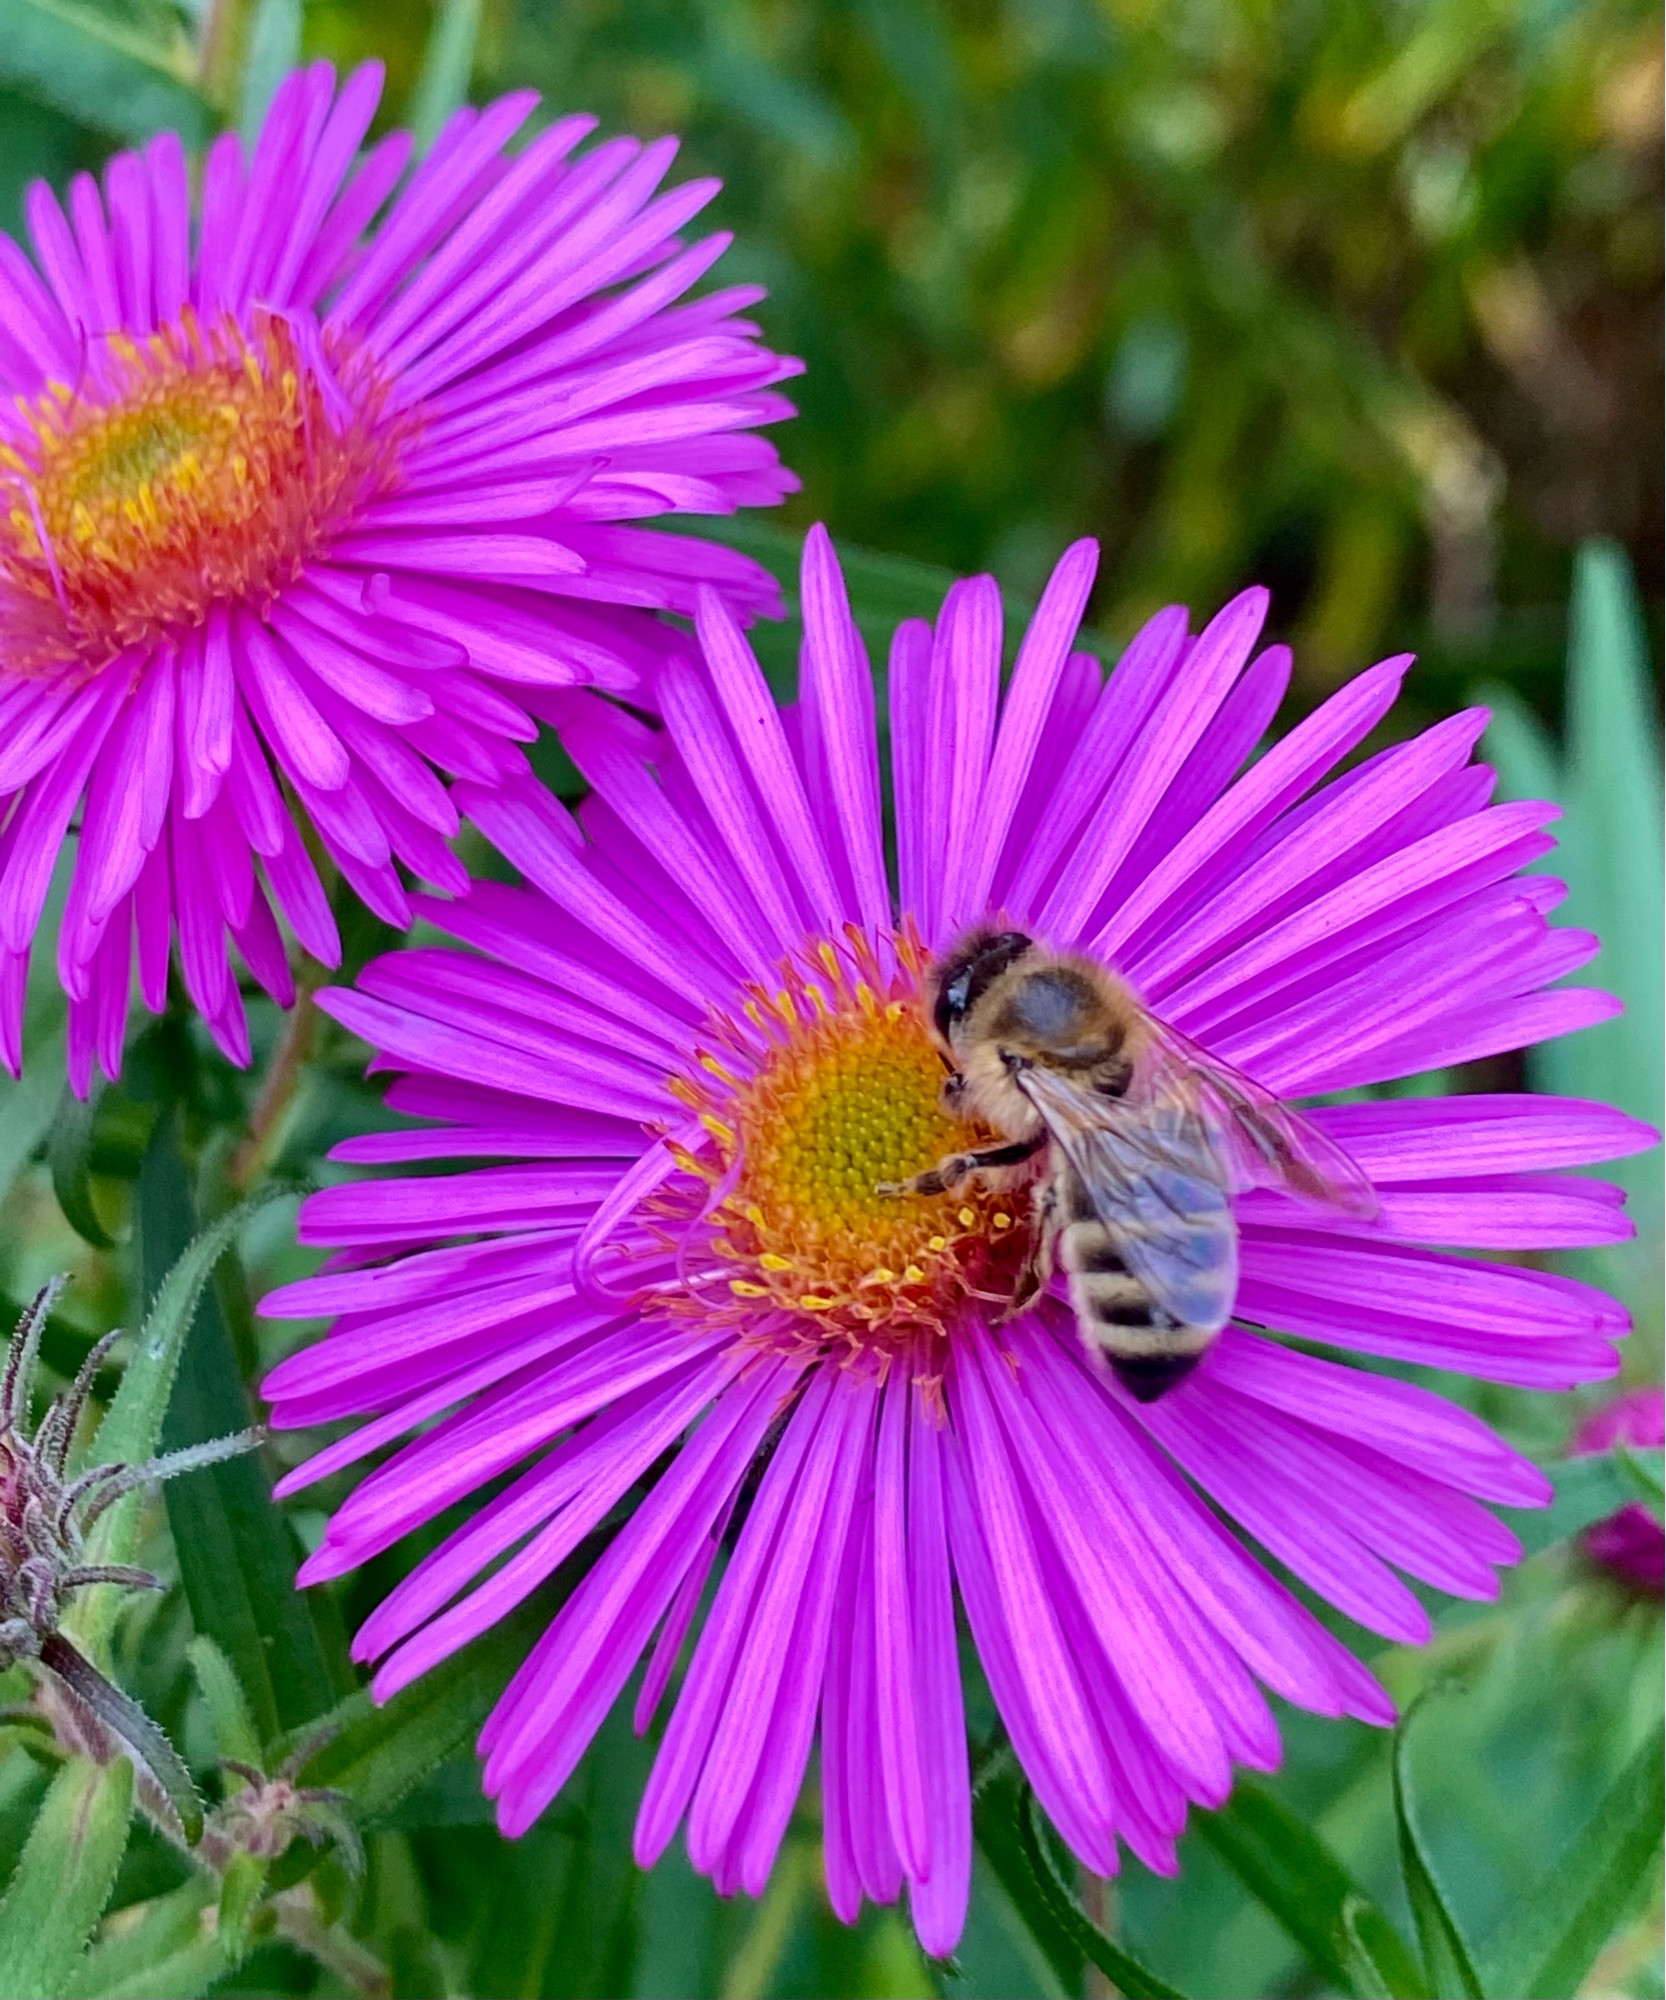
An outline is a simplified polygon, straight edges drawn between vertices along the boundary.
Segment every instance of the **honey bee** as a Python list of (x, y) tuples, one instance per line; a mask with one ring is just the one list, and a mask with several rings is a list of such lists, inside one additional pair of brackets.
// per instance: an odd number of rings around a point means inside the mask
[(1273, 1186), (1361, 1217), (1376, 1212), (1375, 1191), (1354, 1161), (1308, 1120), (1153, 1016), (1117, 974), (1084, 956), (1051, 952), (1020, 931), (973, 932), (933, 967), (928, 982), (932, 1027), (951, 1072), (944, 1086), (945, 1107), (1002, 1135), (1000, 1143), (946, 1157), (910, 1182), (884, 1184), (881, 1193), (938, 1195), (971, 1176), (1018, 1168), (1047, 1149), (1046, 1170), (1035, 1179), (1033, 1244), (1005, 1314), (1011, 1318), (1032, 1305), (1056, 1263), (1064, 1271), (1082, 1339), (1139, 1402), (1154, 1402), (1188, 1375), (1228, 1322), (1237, 1292), (1238, 1254), (1232, 1195), (1251, 1185)]

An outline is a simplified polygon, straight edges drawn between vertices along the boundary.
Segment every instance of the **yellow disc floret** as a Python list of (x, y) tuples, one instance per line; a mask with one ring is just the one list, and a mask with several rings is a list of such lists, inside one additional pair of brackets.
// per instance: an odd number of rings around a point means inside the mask
[(244, 603), (261, 610), (360, 508), (394, 481), (398, 428), (384, 420), (381, 396), (364, 370), (305, 360), (286, 320), (262, 314), (251, 331), (226, 314), (205, 325), (187, 310), (179, 321), (143, 340), (107, 335), (80, 386), (57, 385), (19, 408), (27, 433), (0, 447), (0, 589), (6, 598), (7, 666), (24, 672), (103, 665), (133, 643), (152, 641), (202, 624), (214, 605)]
[(724, 1194), (705, 1219), (712, 1251), (726, 1269), (730, 1303), (754, 1315), (773, 1306), (792, 1315), (801, 1339), (892, 1346), (947, 1329), (960, 1302), (978, 1294), (995, 1306), (1005, 1300), (1027, 1241), (1027, 1196), (973, 1182), (936, 1197), (881, 1194), (882, 1184), (908, 1181), (944, 1156), (992, 1136), (950, 1115), (940, 1103), (945, 1068), (928, 1035), (917, 991), (879, 991), (869, 978), (848, 979), (838, 956), (826, 947), (816, 958), (826, 984), (794, 977), (774, 995), (756, 995), (746, 1012), (770, 1034), (764, 1058), (744, 1076), (708, 1056), (699, 1085), (683, 1085), (678, 1093), (700, 1110), (719, 1157), (688, 1155), (686, 1163)]

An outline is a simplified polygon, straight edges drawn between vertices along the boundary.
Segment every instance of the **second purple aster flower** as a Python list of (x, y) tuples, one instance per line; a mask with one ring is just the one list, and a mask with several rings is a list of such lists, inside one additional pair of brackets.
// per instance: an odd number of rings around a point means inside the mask
[(171, 133), (71, 184), (67, 212), (40, 182), (25, 201), (36, 262), (0, 236), (0, 1062), (17, 1072), (26, 964), (59, 849), (79, 812), (81, 845), (58, 943), (74, 1085), (119, 1068), (134, 953), (145, 1003), (162, 1006), (173, 934), (186, 991), (229, 1057), (248, 1060), (247, 1030), (227, 942), (280, 1004), (294, 997), (277, 915), (324, 964), (338, 961), (335, 925), (301, 832), (306, 821), (357, 893), (388, 922), (410, 921), (398, 863), (441, 888), (466, 886), (446, 843), (459, 822), (442, 773), (489, 787), (517, 776), (551, 690), (585, 683), (628, 695), (648, 686), (664, 635), (654, 611), (692, 612), (698, 586), (714, 587), (742, 620), (777, 601), (758, 566), (714, 544), (630, 525), (651, 516), (772, 504), (797, 484), (754, 428), (792, 413), (771, 387), (798, 368), (762, 347), (744, 313), (755, 287), (689, 296), (729, 241), (678, 237), (717, 189), (709, 179), (660, 191), (676, 144), (613, 139), (579, 151), (595, 121), (568, 116), (508, 151), (537, 101), (526, 91), (455, 115), (403, 187), (410, 140), (396, 133), (361, 154), (382, 82), (374, 64), (337, 89), (331, 67), (317, 63), (284, 82), (250, 159), (232, 134), (210, 147), (195, 219), (183, 149)]
[(1542, 1504), (1549, 1482), (1472, 1414), (1426, 1389), (1283, 1340), (1552, 1391), (1611, 1374), (1626, 1315), (1600, 1291), (1491, 1256), (1625, 1236), (1613, 1189), (1565, 1170), (1651, 1144), (1648, 1130), (1605, 1106), (1522, 1094), (1358, 1102), (1312, 1114), (1375, 1190), (1369, 1204), (1325, 1209), (1262, 1185), (1237, 1192), (1234, 1321), (1167, 1396), (1141, 1402), (1087, 1354), (1059, 1280), (1017, 1318), (1007, 1310), (1032, 1223), (1024, 1188), (884, 1195), (967, 1139), (943, 1102), (926, 963), (970, 923), (996, 919), (1116, 969), (1159, 1018), (1284, 1101), (1405, 1077), (1574, 1030), (1614, 1011), (1606, 995), (1559, 985), (1595, 941), (1546, 924), (1560, 885), (1518, 872), (1547, 849), (1548, 805), (1490, 805), (1491, 773), (1468, 762), (1486, 716), (1471, 710), (1336, 775), (1395, 702), (1406, 660), (1370, 669), (1247, 767), (1285, 692), (1288, 651), (1257, 647), (1266, 594), (1248, 591), (1194, 637), (1173, 609), (1139, 633), (1109, 679), (1073, 644), (1094, 571), (1088, 543), (1062, 559), (1002, 691), (1001, 602), (990, 578), (955, 586), (935, 627), (904, 625), (889, 662), (889, 787), (879, 758), (873, 682), (829, 543), (817, 530), (806, 547), (801, 701), (782, 712), (721, 601), (700, 602), (702, 658), (667, 662), (653, 727), (584, 692), (562, 698), (564, 739), (593, 790), (577, 818), (532, 784), (468, 793), (468, 809), (522, 878), (423, 909), (464, 947), (397, 952), (319, 1003), (372, 1045), (407, 1129), (349, 1141), (338, 1156), (366, 1164), (453, 1164), (315, 1194), (300, 1225), (333, 1266), (265, 1300), (270, 1316), (336, 1315), (331, 1336), (282, 1362), (265, 1384), (278, 1427), (355, 1423), (288, 1479), (290, 1491), (387, 1452), (335, 1513), (305, 1580), (352, 1571), (486, 1487), (509, 1481), (417, 1564), (356, 1634), (385, 1699), (524, 1601), (646, 1480), (649, 1489), (527, 1659), (483, 1731), (486, 1785), (511, 1833), (549, 1806), (638, 1668), (637, 1725), (656, 1715), (687, 1658), (636, 1828), (645, 1865), (686, 1825), (690, 1857), (725, 1891), (762, 1889), (819, 1738), (828, 1891), (841, 1917), (907, 1892), (926, 1949), (952, 1949), (967, 1907), (972, 1830), (955, 1593), (1017, 1755), (1054, 1823), (1089, 1869), (1112, 1873), (1121, 1847), (1168, 1871), (1191, 1802), (1220, 1803), (1235, 1765), (1273, 1766), (1280, 1742), (1265, 1690), (1325, 1715), (1392, 1719), (1378, 1682), (1260, 1559), (1255, 1544), (1371, 1633), (1415, 1643), (1430, 1623), (1403, 1575), (1463, 1597), (1490, 1597), (1519, 1544), (1483, 1503)]

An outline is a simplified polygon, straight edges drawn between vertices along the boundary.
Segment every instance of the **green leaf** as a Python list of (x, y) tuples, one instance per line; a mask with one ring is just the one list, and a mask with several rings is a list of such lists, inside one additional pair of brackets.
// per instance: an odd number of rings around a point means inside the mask
[(26, 1045), (24, 1068), (20, 1081), (0, 1074), (0, 1201), (4, 1200), (16, 1179), (51, 1130), (63, 1090), (64, 1032), (60, 1022), (55, 1034), (43, 1037), (39, 1046)]
[(1601, 1454), (1567, 1460), (1544, 1467), (1556, 1489), (1555, 1498), (1547, 1509), (1511, 1513), (1510, 1523), (1528, 1556), (1577, 1535), (1639, 1497), (1638, 1479), (1660, 1481), (1662, 1452), (1622, 1448), (1624, 1453)]
[(217, 1915), (217, 1934), (224, 1956), (235, 1965), (249, 1950), (249, 1923), (259, 1903), (266, 1879), (267, 1864), (250, 1853), (241, 1852), (232, 1856), (222, 1879)]
[(239, 96), (239, 129), (247, 148), (253, 147), (280, 83), (300, 60), (302, 21), (301, 0), (257, 0), (251, 25)]
[(980, 1785), (974, 1801), (974, 1822), (978, 1845), (1066, 1991), (1078, 1990), (1084, 1962), (1096, 1965), (1128, 2000), (1184, 2000), (1177, 1990), (1148, 1969), (1088, 1920), (1048, 1854), (1032, 1789), (1010, 1766)]
[(105, 1727), (113, 1731), (130, 1753), (139, 1759), (178, 1819), (178, 1831), (188, 1845), (195, 1845), (201, 1836), (203, 1824), (202, 1804), (188, 1771), (167, 1736), (133, 1698), (99, 1672), (77, 1649), (62, 1631), (49, 1632), (40, 1643), (40, 1664), (58, 1677)]
[(291, 1190), (272, 1186), (220, 1217), (189, 1242), (150, 1297), (150, 1306), (130, 1356), (119, 1389), (99, 1429), (95, 1443), (99, 1462), (138, 1464), (154, 1456), (160, 1444), (179, 1363), (194, 1312), (216, 1263), (231, 1247), (244, 1224), (273, 1201), (293, 1195)]
[(204, 1930), (204, 1914), (215, 1901), (215, 1884), (210, 1876), (196, 1872), (177, 1891), (122, 1910), (120, 1926), (109, 1927), (84, 1956), (64, 1992), (64, 2000), (179, 2000), (179, 1996), (205, 1994), (230, 1968), (215, 1932)]
[(99, 11), (55, 0), (0, 0), (0, 77), (38, 97), (83, 124), (125, 140), (141, 142), (164, 128), (178, 130), (189, 147), (204, 143), (215, 127), (211, 109), (191, 86), (192, 54), (189, 41), (181, 32), (164, 48)]
[(1324, 1975), (1362, 1996), (1379, 1991), (1403, 2000), (1415, 2000), (1429, 1992), (1417, 1962), (1386, 1915), (1365, 1895), (1324, 1841), (1267, 1786), (1240, 1777), (1227, 1804), (1217, 1812), (1194, 1814), (1192, 1824), (1199, 1836), (1220, 1856)]
[[(324, 1710), (338, 1693), (307, 1599), (295, 1588), (296, 1550), (290, 1525), (272, 1501), (270, 1485), (258, 1455), (247, 1455), (186, 1474), (166, 1485), (167, 1512), (193, 1623), (223, 1649), (236, 1673), (261, 1741)], [(163, 1422), (162, 1445), (174, 1451), (243, 1429), (253, 1415), (214, 1290), (203, 1282), (218, 1257), (197, 1249), (223, 1230), (222, 1249), (235, 1233), (240, 1212), (234, 1211), (197, 1239), (194, 1203), (175, 1112), (159, 1120), (140, 1170), (137, 1210), (145, 1292), (183, 1322), (183, 1345), (170, 1321), (172, 1351), (183, 1358)]]
[(133, 1778), (132, 1768), (124, 1758), (102, 1767), (84, 1758), (67, 1762), (50, 1786), (0, 1910), (0, 1994), (48, 2000), (64, 1992), (108, 1899), (127, 1843)]
[(114, 1242), (97, 1213), (91, 1195), (90, 1172), (93, 1126), (104, 1082), (96, 1077), (85, 1101), (77, 1098), (66, 1083), (59, 1094), (48, 1157), (55, 1197), (67, 1221), (85, 1241), (98, 1248), (112, 1248)]
[(1623, 1443), (1614, 1447), (1613, 1460), (1617, 1468), (1631, 1484), (1636, 1498), (1660, 1519), (1666, 1516), (1666, 1485), (1660, 1456)]
[(209, 1635), (199, 1633), (190, 1643), (189, 1659), (209, 1716), (219, 1758), (233, 1759), (258, 1767), (261, 1760), (261, 1745), (252, 1723), (245, 1698), (224, 1650)]
[(1395, 1994), (1384, 1973), (1375, 1935), (1381, 1915), (1367, 1899), (1357, 1894), (1349, 1894), (1343, 1901), (1338, 1926), (1337, 1949), (1343, 1984), (1360, 2000), (1395, 2000)]
[[(1563, 804), (1566, 781), (1555, 741), (1528, 705), (1511, 688), (1489, 683), (1477, 690), (1476, 699), (1493, 711), (1481, 746), (1487, 759), (1498, 771), (1501, 794), (1511, 801), (1546, 801)], [(1565, 820), (1552, 827), (1559, 843), (1557, 852), (1530, 865), (1533, 870), (1563, 875), (1569, 856), (1570, 831)]]
[[(471, 1740), (554, 1611), (548, 1592), (540, 1594), (479, 1640), (378, 1707), (363, 1688), (345, 1699), (329, 1715), (293, 1734), (283, 1747), (288, 1750), (328, 1729), (334, 1731), (304, 1766), (304, 1782), (345, 1792), (361, 1825), (374, 1827), (442, 1763)], [(576, 1573), (566, 1584), (567, 1591), (576, 1586)]]
[(1666, 1783), (1666, 1740), (1659, 1724), (1620, 1774), (1589, 1821), (1541, 1883), (1525, 1896), (1492, 1940), (1484, 1956), (1485, 1991), (1504, 2000), (1553, 2000), (1576, 1991), (1640, 1888), (1662, 1841), (1662, 1790)]
[(1595, 540), (1582, 547), (1576, 565), (1570, 620), (1567, 709), (1569, 815), (1577, 820), (1588, 873), (1569, 903), (1565, 921), (1587, 925), (1601, 936), (1604, 950), (1586, 976), (1619, 995), (1627, 1015), (1561, 1045), (1553, 1059), (1592, 1094), (1655, 1123), (1661, 1118), (1663, 1079), (1663, 938), (1662, 783), (1657, 708), (1642, 618), (1626, 557), (1616, 544)]
[(1438, 2000), (1482, 2000), (1483, 1990), (1457, 1916), (1437, 1880), (1431, 1856), (1419, 1824), (1409, 1752), (1409, 1728), (1427, 1695), (1412, 1702), (1396, 1728), (1393, 1753), (1393, 1794), (1403, 1881), (1417, 1928), (1432, 1991)]
[[(641, 1943), (643, 1875), (631, 1859), (631, 1827), (652, 1752), (633, 1735), (628, 1714), (616, 1708), (563, 1791), (559, 1807), (524, 1838), (510, 1843), (478, 1835), (468, 1843), (488, 1875), (474, 1906), (482, 1917), (477, 1945), (461, 1972), (460, 1989), (468, 1993), (610, 1995), (642, 1992), (635, 1973)], [(810, 1918), (818, 1905), (819, 1843), (788, 1835), (756, 1915), (765, 1930), (750, 1984), (730, 1965), (717, 1980), (696, 1979), (692, 1990), (727, 1994), (779, 1992), (778, 1967), (771, 1965), (766, 1913), (789, 1904), (781, 1944), (796, 1944), (803, 1936), (793, 1917)], [(798, 1989), (819, 1993), (895, 1992), (897, 1988), (860, 1986), (814, 1975)], [(677, 1983), (647, 1991), (690, 1991)], [(807, 1893), (801, 1902), (793, 1898), (795, 1880)]]
[(467, 100), (480, 24), (482, 0), (439, 0), (424, 54), (422, 69), (413, 94), (407, 121), (414, 137), (417, 158), (425, 155), (449, 117)]

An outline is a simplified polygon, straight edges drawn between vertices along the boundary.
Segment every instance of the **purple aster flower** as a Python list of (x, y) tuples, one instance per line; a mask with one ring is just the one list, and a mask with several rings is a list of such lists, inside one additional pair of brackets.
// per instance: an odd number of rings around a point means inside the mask
[[(1666, 1534), (1659, 1520), (1640, 1502), (1630, 1502), (1586, 1532), (1582, 1542), (1589, 1559), (1635, 1588), (1660, 1597), (1666, 1590)], [(1572, 1446), (1575, 1457), (1605, 1452), (1618, 1444), (1659, 1448), (1666, 1440), (1666, 1394), (1658, 1384), (1628, 1390), (1591, 1413), (1579, 1426)]]
[(799, 369), (758, 344), (751, 286), (687, 297), (730, 240), (677, 236), (717, 189), (708, 179), (658, 193), (676, 144), (616, 138), (579, 153), (594, 120), (569, 116), (507, 151), (537, 101), (529, 91), (456, 113), (399, 193), (411, 140), (399, 132), (359, 154), (380, 93), (380, 65), (364, 66), (340, 89), (323, 62), (284, 81), (250, 160), (230, 133), (208, 150), (195, 229), (184, 149), (171, 132), (71, 184), (67, 212), (41, 182), (24, 203), (38, 266), (0, 237), (0, 1060), (17, 1073), (26, 964), (58, 852), (79, 809), (80, 847), (58, 944), (74, 1087), (119, 1068), (134, 947), (145, 1004), (162, 1006), (173, 929), (185, 986), (227, 1056), (247, 1062), (248, 1038), (228, 937), (257, 982), (284, 1005), (294, 990), (276, 915), (320, 962), (340, 962), (335, 925), (301, 832), (304, 819), (359, 896), (390, 923), (410, 921), (398, 864), (457, 893), (467, 882), (446, 844), (458, 816), (440, 772), (489, 788), (518, 774), (552, 690), (579, 684), (640, 694), (666, 637), (655, 611), (693, 612), (696, 589), (712, 586), (743, 620), (777, 603), (765, 572), (726, 548), (629, 524), (649, 516), (774, 503), (797, 485), (753, 427), (792, 413), (770, 386)]
[(397, 1585), (356, 1635), (386, 1699), (525, 1600), (646, 1479), (647, 1491), (520, 1668), (480, 1739), (502, 1828), (518, 1834), (552, 1801), (642, 1661), (635, 1717), (646, 1728), (687, 1657), (635, 1833), (646, 1866), (686, 1821), (689, 1855), (725, 1891), (762, 1889), (819, 1735), (828, 1892), (842, 1918), (907, 1891), (927, 1951), (953, 1947), (968, 1900), (971, 1824), (955, 1592), (1016, 1752), (1054, 1823), (1089, 1869), (1114, 1872), (1120, 1847), (1169, 1872), (1190, 1802), (1220, 1803), (1236, 1766), (1272, 1767), (1280, 1745), (1266, 1690), (1325, 1715), (1391, 1720), (1383, 1689), (1228, 1523), (1365, 1628), (1398, 1642), (1424, 1639), (1429, 1618), (1401, 1575), (1483, 1599), (1519, 1545), (1482, 1503), (1542, 1504), (1547, 1480), (1475, 1417), (1423, 1386), (1285, 1340), (1551, 1390), (1610, 1374), (1626, 1316), (1605, 1294), (1494, 1253), (1622, 1238), (1617, 1192), (1564, 1170), (1650, 1144), (1645, 1127), (1598, 1104), (1515, 1095), (1358, 1102), (1314, 1114), (1377, 1189), (1369, 1221), (1259, 1187), (1236, 1202), (1242, 1268), (1234, 1324), (1169, 1396), (1142, 1405), (1088, 1357), (1057, 1282), (1029, 1313), (1000, 1321), (1030, 1225), (1021, 1191), (980, 1186), (899, 1200), (880, 1194), (961, 1141), (922, 1006), (922, 967), (968, 924), (991, 916), (1115, 966), (1162, 1018), (1285, 1099), (1342, 1092), (1566, 1033), (1614, 1011), (1606, 996), (1557, 984), (1596, 944), (1545, 923), (1559, 886), (1519, 870), (1546, 850), (1549, 805), (1488, 806), (1492, 774), (1468, 762), (1486, 717), (1472, 710), (1333, 776), (1393, 705), (1407, 659), (1365, 672), (1248, 767), (1287, 686), (1288, 651), (1256, 648), (1267, 596), (1246, 591), (1194, 638), (1177, 608), (1144, 627), (1109, 678), (1072, 644), (1096, 564), (1091, 543), (1064, 555), (1002, 688), (1001, 600), (988, 577), (955, 586), (935, 626), (904, 624), (889, 660), (889, 792), (878, 755), (873, 683), (829, 541), (816, 530), (806, 546), (801, 701), (779, 711), (728, 608), (701, 596), (703, 662), (668, 660), (652, 727), (581, 691), (561, 698), (564, 740), (593, 790), (576, 818), (531, 784), (468, 790), (467, 808), (523, 879), (422, 908), (458, 944), (389, 955), (320, 1002), (398, 1072), (388, 1101), (425, 1124), (347, 1142), (341, 1159), (424, 1170), (329, 1188), (303, 1207), (302, 1236), (335, 1253), (323, 1273), (267, 1297), (269, 1316), (338, 1315), (330, 1337), (280, 1363), (265, 1384), (280, 1427), (359, 1422), (287, 1478), (289, 1492), (393, 1447), (336, 1512), (305, 1580), (349, 1572), (490, 1482), (508, 1481)]

